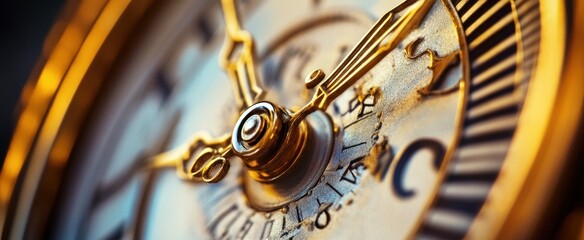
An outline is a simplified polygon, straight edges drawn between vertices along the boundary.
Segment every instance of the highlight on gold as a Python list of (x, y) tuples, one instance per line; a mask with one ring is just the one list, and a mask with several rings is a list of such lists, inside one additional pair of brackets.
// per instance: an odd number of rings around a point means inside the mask
[[(584, 39), (584, 3), (572, 0), (383, 0), (361, 1), (314, 0), (282, 1), (250, 0), (152, 1), (69, 0), (64, 3), (50, 2), (33, 18), (18, 9), (34, 8), (36, 2), (2, 4), (2, 22), (2, 59), (14, 59), (4, 73), (3, 93), (22, 91), (13, 124), (1, 131), (9, 133), (0, 171), (0, 234), (2, 239), (478, 239), (584, 238), (584, 196), (581, 159), (584, 124), (584, 59), (581, 43)], [(41, 30), (28, 25), (47, 13), (57, 16), (46, 38), (29, 39), (21, 33)], [(34, 68), (16, 60), (28, 56), (38, 59)], [(2, 115), (14, 112), (15, 104), (6, 102)], [(29, 77), (24, 88), (12, 83), (20, 81), (17, 76)], [(44, 48), (33, 54), (18, 49), (37, 49)]]

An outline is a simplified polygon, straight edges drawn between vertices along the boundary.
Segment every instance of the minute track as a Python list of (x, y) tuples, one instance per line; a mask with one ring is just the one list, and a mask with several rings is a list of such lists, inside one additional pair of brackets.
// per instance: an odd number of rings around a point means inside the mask
[[(294, 1), (232, 0), (216, 1), (133, 1), (81, 0), (67, 7), (51, 38), (23, 96), (23, 110), (0, 179), (0, 230), (4, 238), (31, 238), (242, 239), (524, 239), (553, 237), (546, 227), (571, 221), (550, 215), (565, 203), (575, 185), (569, 176), (579, 172), (570, 150), (578, 147), (584, 102), (582, 74), (584, 32), (577, 23), (584, 22), (584, 5), (577, 0), (433, 0), (371, 1), (300, 0)], [(196, 132), (207, 132), (185, 150), (173, 156), (173, 169), (153, 169), (142, 160), (175, 148)], [(383, 46), (388, 52), (371, 56), (370, 51)], [(317, 110), (304, 108), (314, 95)], [(403, 20), (416, 15), (418, 23)], [(197, 156), (218, 161), (197, 161)], [(254, 61), (253, 48), (261, 57)]]
[[(484, 204), (487, 195), (477, 195), (471, 198), (462, 198), (447, 194), (445, 189), (464, 184), (490, 187), (498, 177), (505, 152), (493, 150), (488, 156), (480, 149), (509, 144), (514, 132), (514, 126), (509, 124), (516, 123), (520, 108), (517, 96), (522, 94), (523, 83), (530, 75), (524, 76), (522, 69), (532, 69), (533, 63), (523, 64), (524, 50), (522, 42), (517, 42), (521, 29), (532, 25), (539, 26), (537, 22), (522, 23), (517, 21), (519, 14), (527, 15), (537, 11), (537, 1), (512, 1), (454, 1), (466, 32), (469, 49), (470, 62), (472, 66), (468, 108), (468, 113), (464, 121), (462, 133), (457, 151), (446, 170), (446, 175), (432, 204), (427, 211), (428, 215), (421, 220), (416, 236), (459, 239), (463, 237), (470, 226), (470, 221), (475, 218)], [(439, 213), (467, 221), (468, 225), (455, 228), (435, 224), (429, 217), (437, 210), (446, 210)], [(489, 161), (491, 166), (499, 166), (499, 168), (488, 168), (467, 173), (454, 171), (458, 165), (480, 164)], [(537, 52), (537, 46), (532, 43), (530, 51)], [(495, 39), (509, 39), (509, 41), (499, 41)]]

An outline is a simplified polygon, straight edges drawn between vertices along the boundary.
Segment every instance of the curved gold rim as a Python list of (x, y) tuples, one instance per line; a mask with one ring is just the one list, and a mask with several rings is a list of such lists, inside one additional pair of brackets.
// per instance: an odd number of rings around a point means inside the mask
[(459, 97), (457, 109), (457, 115), (455, 121), (455, 129), (452, 141), (450, 143), (441, 165), (437, 173), (437, 179), (432, 187), (431, 199), (427, 201), (423, 207), (424, 209), (416, 222), (415, 226), (408, 234), (407, 239), (414, 239), (425, 220), (424, 216), (427, 214), (434, 203), (445, 178), (447, 174), (446, 173), (456, 151), (456, 147), (460, 140), (464, 127), (464, 119), (466, 115), (465, 109), (467, 106), (467, 99), (469, 96), (469, 88), (471, 80), (470, 65), (471, 67), (468, 45), (466, 40), (466, 36), (462, 27), (463, 25), (459, 17), (458, 18), (456, 9), (452, 2), (447, 0), (440, 0), (448, 12), (452, 22), (456, 24), (456, 31), (460, 46), (461, 46), (461, 57), (463, 69), (463, 80), (460, 82), (458, 91), (459, 93)]
[[(4, 236), (20, 239), (27, 235), (26, 228), (39, 186), (47, 168), (63, 169), (78, 131), (63, 125), (68, 123), (74, 127), (80, 123), (71, 124), (66, 120), (74, 108), (80, 108), (89, 102), (93, 96), (80, 96), (78, 91), (81, 87), (90, 88), (97, 88), (102, 80), (88, 74), (95, 63), (103, 60), (105, 54), (112, 54), (123, 42), (122, 37), (132, 23), (141, 16), (150, 1), (144, 1), (137, 3), (131, 1), (95, 0), (91, 1), (70, 1), (66, 7), (68, 15), (54, 26), (64, 26), (63, 30), (54, 28), (49, 36), (59, 36), (48, 53), (39, 73), (31, 77), (25, 89), (25, 104), (17, 123), (0, 176), (0, 230)], [(81, 104), (72, 100), (82, 98)], [(128, 22), (120, 25), (121, 20)], [(8, 223), (8, 213), (11, 217)], [(18, 204), (11, 203), (17, 200)], [(19, 187), (15, 189), (17, 182)], [(80, 120), (80, 116), (75, 117)]]
[[(572, 49), (563, 63), (567, 47), (566, 9), (563, 1), (541, 0), (542, 30), (541, 45), (538, 62), (547, 64), (538, 64), (520, 118), (517, 130), (500, 176), (479, 215), (469, 231), (468, 237), (518, 236), (534, 226), (537, 219), (524, 217), (528, 215), (537, 216), (542, 214), (540, 206), (546, 205), (550, 197), (545, 194), (555, 184), (566, 163), (568, 149), (572, 144), (584, 101), (581, 91), (584, 87), (580, 77), (584, 75), (581, 67), (584, 59), (576, 53), (582, 52), (582, 47), (572, 43), (584, 41), (583, 32), (575, 27), (570, 46), (581, 50)], [(98, 1), (82, 1), (50, 53), (44, 66), (29, 87), (30, 95), (18, 121), (0, 177), (0, 233), (3, 227), (11, 198), (15, 197), (13, 188), (28, 157), (32, 163), (28, 168), (40, 173), (46, 164), (64, 165), (68, 151), (54, 151), (55, 141), (72, 100), (97, 54), (130, 4), (130, 1)], [(29, 199), (15, 209), (15, 223), (10, 231), (16, 233), (16, 237), (22, 238), (25, 225), (40, 174), (26, 174), (37, 178), (24, 180), (21, 187), (28, 191), (21, 193), (20, 199)], [(573, 0), (575, 7), (573, 16), (582, 22), (584, 14), (584, 5)], [(49, 158), (52, 154), (64, 154), (59, 157)], [(546, 59), (558, 59), (547, 63)], [(63, 140), (73, 142), (74, 138)], [(513, 175), (506, 174), (513, 170)]]
[[(551, 189), (555, 188), (568, 160), (568, 153), (573, 142), (584, 102), (581, 92), (584, 88), (584, 84), (581, 80), (582, 72), (581, 65), (584, 61), (575, 51), (567, 51), (568, 32), (565, 1), (544, 0), (540, 2), (541, 24), (541, 40), (538, 64), (535, 70), (512, 143), (498, 179), (493, 186), (485, 204), (469, 230), (467, 238), (529, 238), (529, 234), (533, 234), (536, 226), (545, 209), (549, 207)], [(582, 17), (583, 9), (581, 4), (579, 9), (575, 9), (574, 16)], [(573, 36), (582, 38), (582, 33), (572, 32)], [(570, 54), (566, 62), (563, 61), (566, 54)], [(571, 39), (572, 43), (579, 40)]]

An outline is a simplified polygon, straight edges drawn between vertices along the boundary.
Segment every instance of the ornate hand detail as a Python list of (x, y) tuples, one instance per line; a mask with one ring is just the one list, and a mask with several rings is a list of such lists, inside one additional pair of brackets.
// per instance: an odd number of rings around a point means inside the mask
[[(200, 132), (193, 135), (189, 141), (170, 151), (156, 156), (151, 159), (151, 167), (155, 168), (168, 167), (175, 167), (178, 175), (181, 179), (211, 183), (217, 182), (223, 179), (230, 167), (229, 158), (233, 156), (230, 134), (214, 139), (204, 132)], [(226, 38), (220, 58), (220, 64), (227, 73), (233, 84), (237, 100), (240, 106), (240, 110), (245, 110), (261, 99), (264, 92), (259, 85), (255, 72), (254, 57), (255, 57), (253, 40), (250, 34), (240, 28), (238, 17), (234, 0), (222, 0), (226, 29)]]
[(254, 42), (252, 37), (248, 32), (241, 29), (238, 18), (234, 0), (221, 0), (223, 9), (226, 27), (226, 39), (222, 51), (220, 59), (220, 64), (227, 73), (233, 84), (235, 93), (242, 110), (246, 109), (261, 99), (263, 95), (264, 91), (260, 86), (255, 70), (255, 65), (254, 61), (255, 55)]
[(193, 135), (187, 142), (172, 150), (153, 157), (150, 160), (152, 168), (172, 167), (176, 168), (177, 175), (182, 179), (203, 182), (212, 183), (220, 181), (226, 174), (229, 170), (230, 164), (227, 159), (233, 155), (231, 150), (231, 135), (228, 134), (214, 140), (202, 131)]
[[(434, 5), (434, 0), (411, 1), (411, 0), (403, 3), (398, 7), (382, 16), (359, 42), (333, 71), (331, 75), (318, 86), (318, 82), (325, 78), (321, 70), (316, 70), (310, 74), (306, 81), (307, 88), (316, 86), (316, 91), (310, 102), (306, 105), (293, 116), (293, 122), (303, 119), (307, 115), (317, 110), (325, 110), (333, 100), (350, 87), (373, 67), (399, 44), (412, 30), (418, 26), (429, 10)], [(395, 15), (394, 11), (399, 11), (411, 5), (411, 8), (398, 19), (394, 21)], [(389, 33), (393, 33), (392, 35), (388, 37)]]
[(213, 139), (203, 133), (197, 133), (186, 143), (173, 150), (153, 157), (153, 167), (175, 167), (180, 178), (211, 183), (220, 181), (226, 174), (230, 165), (228, 159), (235, 155), (241, 158), (251, 177), (260, 182), (270, 182), (285, 175), (297, 163), (298, 155), (309, 154), (305, 149), (314, 148), (318, 142), (310, 146), (306, 143), (309, 133), (318, 138), (318, 131), (310, 131), (306, 121), (302, 121), (307, 115), (317, 110), (325, 110), (333, 100), (350, 87), (402, 41), (413, 28), (417, 27), (433, 4), (435, 0), (425, 0), (419, 1), (409, 0), (397, 7), (394, 11), (400, 11), (409, 7), (407, 12), (394, 21), (394, 12), (390, 11), (377, 21), (372, 28), (324, 82), (325, 76), (321, 70), (317, 70), (310, 74), (306, 81), (306, 87), (317, 89), (311, 101), (291, 117), (288, 111), (268, 102), (258, 102), (264, 92), (257, 84), (253, 54), (253, 41), (250, 34), (240, 29), (233, 0), (222, 0), (227, 31), (227, 35), (220, 63), (233, 81), (243, 111), (232, 133), (217, 139)]

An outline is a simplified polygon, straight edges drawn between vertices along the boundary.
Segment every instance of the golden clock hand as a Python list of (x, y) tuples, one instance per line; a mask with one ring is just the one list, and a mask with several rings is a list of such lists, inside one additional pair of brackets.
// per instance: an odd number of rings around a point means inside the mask
[(172, 150), (155, 156), (150, 159), (150, 168), (157, 168), (172, 167), (176, 168), (177, 175), (181, 178), (187, 180), (211, 183), (218, 182), (225, 176), (229, 169), (230, 164), (227, 159), (232, 156), (231, 145), (231, 134), (227, 134), (219, 138), (213, 139), (203, 132), (200, 132), (193, 135), (188, 141)]
[(235, 93), (242, 110), (246, 109), (261, 99), (264, 91), (260, 86), (255, 70), (254, 58), (255, 56), (254, 43), (253, 39), (249, 33), (241, 29), (238, 18), (234, 0), (221, 0), (222, 4), (226, 27), (226, 39), (220, 57), (220, 64), (224, 69), (233, 83)]
[[(156, 156), (151, 159), (153, 167), (175, 167), (180, 178), (211, 183), (220, 181), (226, 174), (230, 165), (228, 159), (236, 153), (252, 171), (262, 172), (255, 179), (267, 182), (281, 175), (282, 170), (280, 166), (287, 161), (276, 161), (270, 164), (274, 157), (278, 159), (278, 153), (271, 157), (256, 157), (272, 150), (271, 146), (276, 143), (275, 139), (280, 135), (277, 110), (268, 103), (261, 103), (255, 104), (263, 91), (258, 87), (255, 76), (253, 61), (253, 42), (250, 35), (239, 28), (233, 0), (222, 0), (227, 26), (227, 38), (222, 56), (222, 64), (234, 82), (242, 107), (247, 109), (240, 118), (232, 135), (226, 135), (220, 138), (213, 139), (203, 133), (197, 133), (189, 141), (173, 150)], [(393, 23), (394, 13), (390, 11), (378, 20), (365, 36), (353, 49), (322, 84), (318, 85), (317, 90), (311, 101), (299, 111), (292, 116), (291, 123), (297, 127), (305, 116), (317, 110), (325, 110), (334, 99), (352, 85), (401, 42), (409, 32), (419, 24), (435, 0), (423, 0), (417, 3), (412, 0), (404, 3), (395, 9), (411, 8)], [(317, 70), (312, 73), (306, 83), (307, 87), (314, 87), (325, 77), (321, 70)], [(231, 56), (236, 44), (244, 44), (236, 59), (232, 60)], [(381, 44), (391, 32), (395, 32), (385, 43)]]
[[(214, 140), (204, 132), (200, 132), (193, 135), (189, 141), (170, 151), (155, 156), (150, 159), (152, 168), (175, 167), (179, 177), (186, 180), (199, 181), (211, 183), (220, 181), (228, 172), (230, 165), (228, 159), (233, 155), (231, 143), (231, 134), (227, 134)], [(220, 57), (220, 64), (224, 69), (233, 83), (237, 101), (242, 110), (247, 109), (262, 98), (264, 91), (259, 85), (255, 69), (254, 59), (255, 55), (253, 39), (249, 33), (241, 29), (238, 18), (234, 0), (222, 0), (226, 29), (226, 39)]]
[[(419, 1), (409, 0), (382, 16), (334, 70), (330, 76), (317, 87), (318, 82), (325, 78), (321, 70), (315, 70), (307, 77), (306, 86), (310, 88), (317, 86), (316, 91), (310, 102), (293, 115), (293, 124), (297, 122), (316, 110), (326, 110), (329, 105), (333, 100), (350, 87), (390, 52), (408, 35), (410, 31), (418, 26), (434, 3), (434, 0), (423, 0)], [(403, 9), (411, 5), (410, 9), (392, 24), (395, 15), (393, 11)], [(386, 37), (393, 32), (389, 38)]]

